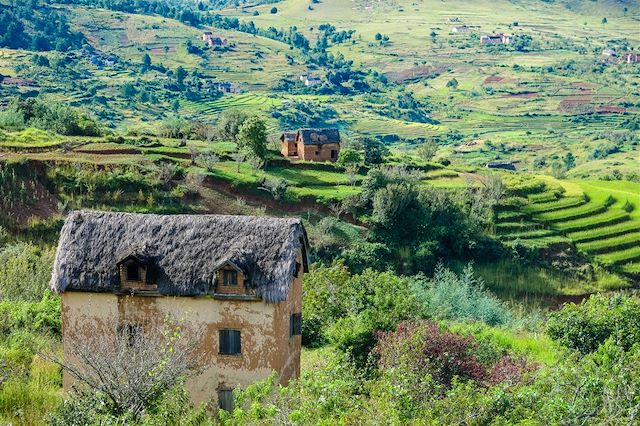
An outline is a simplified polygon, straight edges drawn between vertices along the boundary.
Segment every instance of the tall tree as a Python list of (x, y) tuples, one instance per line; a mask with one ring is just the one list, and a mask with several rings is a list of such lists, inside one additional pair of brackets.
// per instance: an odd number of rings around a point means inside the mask
[(261, 159), (266, 158), (267, 148), (266, 125), (262, 119), (256, 116), (254, 116), (247, 119), (240, 127), (238, 133), (238, 145), (240, 149), (248, 151), (255, 156)]

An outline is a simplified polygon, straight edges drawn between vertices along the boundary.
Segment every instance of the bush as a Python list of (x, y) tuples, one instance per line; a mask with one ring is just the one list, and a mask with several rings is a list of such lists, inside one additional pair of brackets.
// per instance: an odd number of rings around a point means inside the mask
[(16, 99), (12, 100), (9, 106), (0, 116), (0, 126), (9, 130), (21, 130), (25, 127), (33, 127), (47, 131), (51, 131), (62, 135), (77, 136), (99, 136), (103, 133), (99, 125), (96, 121), (84, 114), (76, 110), (59, 103), (50, 103), (43, 99), (32, 99), (22, 100)]
[(640, 299), (633, 296), (619, 294), (615, 295), (594, 295), (579, 305), (573, 304), (567, 304), (559, 311), (552, 313), (547, 324), (547, 332), (551, 338), (569, 348), (574, 349), (583, 354), (594, 352), (608, 339), (612, 339), (625, 350), (629, 349), (635, 344), (640, 342)]
[(489, 325), (501, 325), (509, 323), (512, 319), (512, 315), (502, 302), (484, 288), (484, 284), (482, 280), (474, 276), (473, 266), (469, 265), (459, 275), (439, 264), (431, 280), (420, 279), (416, 281), (416, 292), (421, 300), (427, 307), (429, 314), (435, 318), (440, 319), (481, 321)]
[[(330, 266), (320, 266), (305, 277), (304, 288), (303, 319), (303, 344), (311, 346), (318, 346), (326, 343), (329, 337), (342, 348), (357, 347), (362, 348), (359, 342), (366, 340), (361, 334), (368, 334), (369, 342), (373, 342), (373, 335), (376, 330), (390, 330), (400, 321), (412, 318), (419, 318), (422, 314), (422, 310), (411, 291), (412, 279), (399, 277), (387, 272), (381, 273), (369, 269), (358, 275), (351, 275), (343, 262), (337, 262)], [(366, 358), (367, 354), (360, 352), (356, 354), (361, 360)], [(346, 327), (354, 327), (348, 331)]]
[(0, 248), (0, 301), (7, 300), (13, 300), (38, 301), (49, 284), (55, 252), (53, 248), (42, 249), (34, 245), (23, 243), (17, 243)]

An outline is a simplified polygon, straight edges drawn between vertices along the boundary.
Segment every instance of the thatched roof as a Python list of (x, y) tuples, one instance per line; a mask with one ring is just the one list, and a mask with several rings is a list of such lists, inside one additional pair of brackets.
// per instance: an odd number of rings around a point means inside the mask
[(297, 133), (293, 132), (285, 132), (281, 135), (280, 139), (281, 141), (285, 142), (295, 142)]
[(162, 215), (80, 211), (75, 211), (68, 216), (62, 229), (55, 261), (51, 287), (54, 292), (77, 291), (102, 292), (118, 291), (120, 284), (118, 263), (132, 256), (144, 257), (148, 268), (153, 268), (159, 294), (191, 296), (207, 294), (214, 288), (216, 272), (221, 265), (231, 263), (242, 270), (251, 288), (267, 303), (273, 303), (287, 299), (289, 287), (296, 272), (296, 257), (299, 250), (303, 250), (304, 270), (307, 270), (305, 231), (299, 219), (214, 215)]
[(302, 140), (304, 145), (319, 145), (333, 143), (340, 144), (340, 135), (338, 129), (333, 128), (331, 129), (303, 129), (299, 130), (297, 134), (298, 140)]

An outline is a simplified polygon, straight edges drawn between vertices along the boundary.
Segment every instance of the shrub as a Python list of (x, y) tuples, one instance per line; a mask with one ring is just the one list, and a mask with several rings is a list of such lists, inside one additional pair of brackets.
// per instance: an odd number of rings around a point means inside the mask
[(620, 294), (614, 295), (593, 295), (579, 305), (573, 304), (566, 304), (560, 311), (554, 312), (550, 315), (546, 330), (550, 337), (565, 346), (585, 354), (596, 351), (600, 345), (610, 338), (623, 348), (628, 350), (636, 343), (640, 342), (640, 301), (637, 297)]
[(55, 251), (51, 248), (42, 249), (34, 245), (23, 243), (17, 243), (0, 248), (0, 300), (16, 300), (37, 301), (41, 299), (44, 291), (48, 286), (50, 279)]
[(446, 268), (440, 264), (436, 268), (433, 278), (429, 280), (420, 279), (416, 280), (415, 290), (419, 298), (427, 307), (429, 314), (438, 319), (465, 320), (478, 320), (490, 325), (508, 324), (512, 319), (512, 315), (502, 302), (485, 289), (483, 281), (475, 277), (472, 265), (468, 265), (460, 275)]
[(378, 333), (375, 352), (379, 357), (379, 365), (382, 370), (393, 370), (396, 375), (414, 374), (421, 377), (429, 377), (433, 379), (435, 384), (448, 389), (455, 377), (467, 380), (483, 380), (487, 375), (486, 368), (478, 361), (473, 353), (476, 347), (475, 340), (470, 336), (463, 336), (443, 330), (436, 323), (424, 321), (416, 323), (405, 323), (399, 324), (396, 331)]

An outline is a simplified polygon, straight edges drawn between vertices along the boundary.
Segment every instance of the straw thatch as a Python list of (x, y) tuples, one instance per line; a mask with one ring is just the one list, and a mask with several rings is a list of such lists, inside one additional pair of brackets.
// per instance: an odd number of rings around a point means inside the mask
[(304, 145), (319, 145), (337, 143), (335, 144), (340, 144), (340, 137), (339, 130), (334, 128), (329, 129), (302, 129), (298, 131), (297, 135), (297, 139), (302, 141)]
[(306, 234), (300, 220), (260, 217), (211, 215), (164, 215), (77, 211), (71, 213), (66, 220), (61, 232), (50, 288), (58, 293), (70, 290), (97, 292), (118, 291), (120, 284), (118, 263), (130, 257), (144, 257), (147, 268), (152, 268), (160, 294), (190, 296), (207, 294), (214, 290), (217, 268), (228, 262), (243, 270), (248, 285), (267, 303), (273, 303), (287, 299), (289, 287), (296, 272), (296, 259), (299, 249), (303, 251), (304, 267), (307, 271), (306, 250)]

